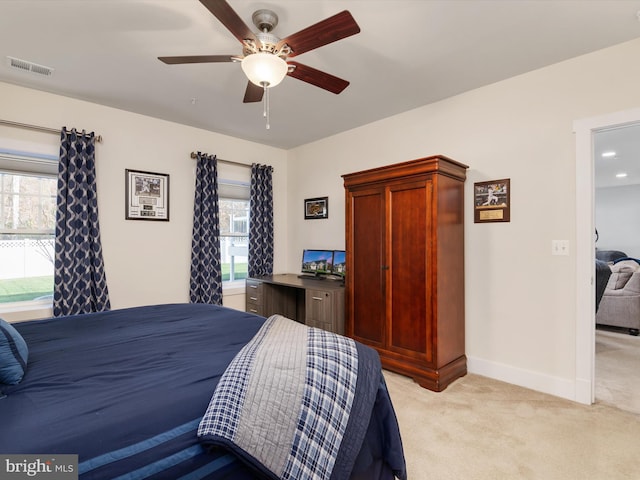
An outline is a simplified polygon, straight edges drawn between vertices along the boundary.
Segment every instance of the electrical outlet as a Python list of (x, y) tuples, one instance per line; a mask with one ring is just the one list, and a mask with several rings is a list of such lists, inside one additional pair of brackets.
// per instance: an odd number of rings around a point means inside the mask
[(558, 255), (569, 256), (569, 240), (552, 240), (552, 255)]

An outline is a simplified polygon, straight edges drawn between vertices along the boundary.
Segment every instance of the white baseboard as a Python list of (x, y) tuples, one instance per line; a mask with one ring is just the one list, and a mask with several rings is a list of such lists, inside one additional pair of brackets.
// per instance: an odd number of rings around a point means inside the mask
[[(477, 358), (473, 357), (467, 357), (467, 368), (469, 373), (480, 375), (526, 388), (556, 396), (562, 398), (588, 404), (592, 402), (584, 400), (584, 391), (585, 387), (580, 381), (580, 393), (575, 381), (543, 374), (538, 372), (522, 369), (508, 365)], [(590, 393), (590, 385), (588, 389)]]

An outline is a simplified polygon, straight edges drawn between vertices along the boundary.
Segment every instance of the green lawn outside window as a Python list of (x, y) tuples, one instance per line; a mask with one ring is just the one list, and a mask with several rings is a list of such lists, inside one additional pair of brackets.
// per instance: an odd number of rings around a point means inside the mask
[[(42, 276), (40, 277), (33, 277), (13, 279), (0, 279), (0, 303), (28, 301), (53, 295), (53, 276)], [(245, 263), (235, 265), (235, 280), (246, 279), (248, 265)], [(230, 275), (230, 264), (222, 264), (222, 277), (223, 281), (229, 281)]]

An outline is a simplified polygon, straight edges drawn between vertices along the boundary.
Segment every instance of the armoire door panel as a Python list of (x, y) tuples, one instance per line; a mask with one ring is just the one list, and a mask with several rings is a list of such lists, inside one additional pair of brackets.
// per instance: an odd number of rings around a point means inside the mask
[(382, 191), (367, 193), (358, 193), (353, 195), (353, 215), (352, 244), (354, 245), (351, 271), (347, 270), (347, 275), (352, 275), (353, 289), (352, 297), (353, 313), (353, 335), (357, 338), (366, 339), (377, 344), (384, 344), (385, 307), (384, 298), (384, 272), (381, 264), (384, 246), (381, 237), (384, 231), (383, 225), (384, 217), (384, 199)]
[(391, 307), (389, 327), (389, 348), (394, 351), (401, 349), (407, 354), (415, 353), (431, 360), (430, 341), (428, 328), (430, 324), (431, 310), (429, 275), (429, 248), (431, 184), (426, 182), (420, 182), (391, 187), (389, 193), (389, 206), (388, 210), (390, 230), (390, 284), (387, 296), (387, 302)]

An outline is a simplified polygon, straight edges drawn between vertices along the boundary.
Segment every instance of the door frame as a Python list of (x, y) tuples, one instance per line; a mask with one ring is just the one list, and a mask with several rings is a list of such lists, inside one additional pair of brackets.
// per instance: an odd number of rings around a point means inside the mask
[(640, 122), (640, 108), (636, 108), (609, 114), (576, 120), (573, 125), (576, 144), (576, 296), (576, 362), (575, 401), (589, 405), (595, 401), (595, 269), (595, 204), (593, 135), (598, 131), (621, 127)]

